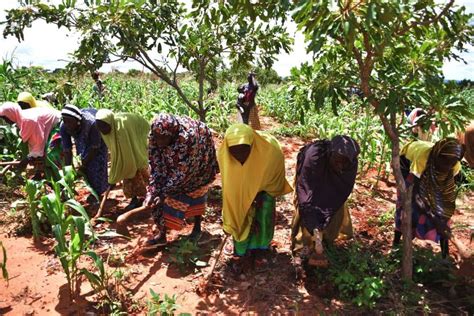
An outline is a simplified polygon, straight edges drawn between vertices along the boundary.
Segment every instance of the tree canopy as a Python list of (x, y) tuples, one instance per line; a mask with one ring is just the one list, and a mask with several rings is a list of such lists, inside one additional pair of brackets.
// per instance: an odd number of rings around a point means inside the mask
[[(103, 0), (87, 1), (63, 0), (60, 4), (55, 5), (42, 1), (23, 1), (20, 8), (8, 10), (5, 24), (4, 37), (15, 36), (19, 41), (24, 40), (24, 29), (32, 26), (33, 21), (41, 20), (78, 32), (80, 36), (80, 45), (73, 54), (70, 69), (85, 71), (99, 69), (104, 63), (132, 60), (138, 62), (176, 90), (183, 101), (204, 120), (207, 109), (205, 103), (205, 85), (212, 82), (224, 57), (231, 65), (270, 67), (280, 51), (289, 51), (292, 41), (282, 24), (286, 12), (284, 6), (270, 12), (261, 10), (260, 6), (250, 4), (245, 1), (221, 1), (215, 0), (186, 2), (175, 0), (158, 1), (154, 0)], [(199, 85), (199, 96), (188, 95), (181, 87), (176, 74), (181, 70), (186, 70), (192, 73)]]

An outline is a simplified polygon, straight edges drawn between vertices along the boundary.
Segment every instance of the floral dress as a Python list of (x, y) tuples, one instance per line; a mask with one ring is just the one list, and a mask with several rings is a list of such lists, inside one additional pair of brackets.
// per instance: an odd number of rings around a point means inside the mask
[[(150, 182), (147, 191), (157, 206), (152, 212), (155, 222), (159, 228), (166, 227), (176, 229), (183, 228), (186, 218), (204, 214), (207, 194), (209, 184), (213, 181), (218, 170), (216, 155), (212, 134), (208, 127), (203, 123), (187, 117), (177, 117), (167, 114), (160, 114), (153, 120), (149, 139)], [(158, 146), (155, 140), (157, 135), (168, 135), (173, 137), (172, 143), (165, 147)]]

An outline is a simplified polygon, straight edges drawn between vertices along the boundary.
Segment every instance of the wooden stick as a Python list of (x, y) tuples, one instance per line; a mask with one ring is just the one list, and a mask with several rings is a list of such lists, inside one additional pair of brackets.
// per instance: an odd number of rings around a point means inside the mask
[(105, 202), (107, 199), (111, 189), (110, 186), (105, 193), (102, 200), (97, 213), (94, 217), (94, 218), (98, 218), (101, 217), (105, 203)]
[(143, 206), (138, 207), (127, 212), (121, 215), (117, 218), (117, 223), (118, 225), (122, 225), (132, 217), (132, 216), (147, 210), (151, 207), (147, 206), (143, 205)]
[(12, 166), (13, 165), (8, 165), (0, 171), (0, 176), (3, 176)]
[(7, 162), (0, 162), (0, 166), (9, 166), (18, 165), (22, 162), (20, 161), (9, 161)]
[(222, 253), (224, 247), (229, 235), (226, 234), (224, 238), (219, 246), (219, 252), (215, 259), (215, 260), (212, 265), (210, 273), (207, 276), (205, 280), (204, 288), (206, 288), (214, 271), (217, 264)]

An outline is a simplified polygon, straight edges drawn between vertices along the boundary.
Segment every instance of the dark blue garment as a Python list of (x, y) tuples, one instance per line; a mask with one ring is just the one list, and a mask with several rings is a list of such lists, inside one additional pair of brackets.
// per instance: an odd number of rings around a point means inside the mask
[(96, 157), (85, 166), (87, 180), (91, 186), (99, 195), (106, 191), (108, 187), (108, 179), (107, 164), (108, 152), (105, 144), (96, 125), (95, 115), (97, 111), (96, 109), (81, 109), (82, 119), (79, 134), (72, 136), (67, 132), (63, 123), (61, 123), (60, 131), (62, 139), (63, 151), (72, 150), (72, 139), (73, 137), (76, 148), (76, 153), (83, 159), (85, 158), (91, 149), (98, 149)]

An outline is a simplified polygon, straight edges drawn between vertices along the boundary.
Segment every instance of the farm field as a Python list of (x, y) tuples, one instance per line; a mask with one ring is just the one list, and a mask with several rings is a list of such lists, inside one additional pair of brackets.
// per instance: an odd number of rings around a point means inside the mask
[[(474, 87), (474, 4), (465, 0), (318, 1), (192, 0), (1, 0), (0, 5), (0, 197), (0, 315), (328, 315), (474, 315)], [(297, 227), (306, 229), (312, 240), (298, 253), (293, 253)], [(279, 141), (285, 161), (271, 139), (252, 130), (260, 126)], [(346, 209), (352, 218), (353, 237), (343, 239), (348, 227)], [(335, 243), (325, 241), (339, 222)], [(277, 195), (290, 191), (282, 173), (298, 194)], [(249, 116), (250, 127), (233, 125)], [(135, 216), (123, 223), (127, 209)], [(213, 140), (217, 151), (217, 162), (211, 144)]]
[[(311, 313), (315, 311), (330, 313), (364, 313), (377, 310), (397, 313), (405, 310), (455, 313), (471, 309), (473, 273), (472, 261), (461, 260), (456, 248), (452, 247), (449, 262), (441, 261), (439, 246), (425, 242), (415, 241), (415, 276), (417, 284), (413, 288), (405, 289), (395, 281), (399, 272), (400, 253), (392, 253), (393, 216), (397, 191), (383, 156), (385, 149), (381, 148), (376, 154), (362, 153), (361, 171), (350, 199), (350, 207), (355, 233), (354, 239), (337, 242), (334, 248), (330, 248), (330, 269), (310, 269), (304, 273), (294, 264), (290, 249), (290, 225), (293, 212), (292, 195), (285, 196), (277, 203), (276, 226), (272, 252), (266, 255), (269, 264), (263, 272), (256, 267), (247, 266), (243, 276), (236, 278), (229, 267), (230, 256), (223, 252), (206, 290), (201, 289), (203, 280), (208, 274), (224, 235), (222, 230), (220, 176), (213, 184), (203, 226), (205, 233), (197, 248), (174, 232), (169, 238), (174, 241), (161, 251), (143, 252), (139, 248), (151, 235), (152, 220), (148, 214), (133, 220), (130, 226), (130, 239), (114, 235), (116, 227), (114, 221), (122, 213), (127, 201), (119, 187), (114, 189), (106, 203), (104, 216), (113, 221), (96, 224), (95, 231), (100, 237), (89, 247), (103, 259), (108, 276), (107, 282), (113, 296), (106, 299), (92, 287), (84, 276), (79, 277), (75, 303), (71, 304), (66, 278), (54, 249), (55, 241), (48, 232), (35, 243), (31, 237), (31, 223), (27, 211), (26, 197), (21, 185), (4, 185), (10, 182), (21, 181), (14, 173), (8, 174), (0, 190), (2, 200), (0, 217), (2, 241), (8, 255), (9, 283), (1, 282), (0, 311), (12, 315), (23, 314), (97, 314), (125, 311), (131, 314), (141, 314), (150, 311), (152, 298), (151, 290), (160, 295), (161, 301), (157, 305), (176, 313), (198, 313), (239, 314), (249, 312)], [(350, 118), (335, 117), (330, 113), (313, 112), (307, 119), (314, 122), (320, 120), (327, 123), (317, 125), (282, 124), (291, 115), (277, 110), (287, 88), (262, 88), (260, 100), (263, 128), (278, 136), (285, 156), (287, 179), (293, 179), (298, 149), (318, 134), (328, 138), (337, 133), (351, 133), (358, 138), (380, 128), (368, 117)], [(106, 104), (121, 104), (112, 99), (143, 101), (142, 113), (150, 118), (155, 111), (146, 95), (139, 98), (134, 95), (141, 79), (131, 78), (119, 74), (106, 77), (105, 81), (111, 92)], [(466, 188), (458, 200), (458, 210), (452, 220), (455, 233), (464, 244), (470, 244), (470, 229), (474, 221), (474, 193)], [(224, 90), (230, 100), (222, 103), (224, 118), (211, 114), (209, 124), (214, 127), (216, 147), (220, 144), (223, 130), (236, 119), (231, 103), (234, 96), (229, 85)], [(89, 205), (86, 200), (88, 190), (80, 180), (75, 186), (78, 192), (77, 201), (85, 207), (92, 218), (99, 205)], [(90, 258), (82, 256), (77, 263), (79, 268), (96, 269)], [(371, 138), (366, 145), (361, 141), (361, 148), (383, 146), (383, 139)], [(118, 93), (116, 81), (131, 87), (126, 96)], [(85, 83), (83, 89), (77, 89), (77, 99), (87, 99), (88, 88)], [(457, 294), (458, 301), (451, 301), (445, 293)], [(280, 119), (277, 115), (271, 115), (272, 111), (288, 117)], [(166, 108), (161, 111), (177, 112), (181, 110)], [(349, 127), (344, 119), (357, 123)], [(121, 102), (125, 108), (134, 104)], [(442, 284), (438, 275), (444, 275)]]

